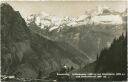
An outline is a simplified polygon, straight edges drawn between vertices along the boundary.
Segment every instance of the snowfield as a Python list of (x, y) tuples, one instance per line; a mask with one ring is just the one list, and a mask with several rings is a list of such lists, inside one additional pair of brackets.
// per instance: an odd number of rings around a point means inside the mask
[[(124, 21), (123, 20), (123, 16), (127, 15), (126, 14), (126, 12), (122, 12), (122, 14), (119, 12), (118, 12), (106, 7), (101, 8), (100, 6), (98, 9), (93, 11), (91, 16), (91, 14), (84, 14), (80, 16), (75, 17), (69, 16), (59, 16), (47, 14), (46, 12), (41, 12), (40, 14), (32, 15), (29, 17), (28, 16), (28, 21), (25, 22), (30, 23), (32, 21), (34, 21), (36, 25), (40, 27), (42, 29), (43, 29), (47, 28), (49, 31), (50, 32), (56, 29), (59, 30), (57, 29), (62, 29), (66, 27), (78, 27), (78, 26), (90, 24), (95, 25), (101, 25), (99, 24), (108, 25), (122, 25)], [(108, 12), (105, 12), (106, 11)]]

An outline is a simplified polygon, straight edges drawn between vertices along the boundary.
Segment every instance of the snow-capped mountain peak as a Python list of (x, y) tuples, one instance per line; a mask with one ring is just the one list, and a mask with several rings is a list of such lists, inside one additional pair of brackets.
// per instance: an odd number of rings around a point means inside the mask
[[(80, 16), (75, 17), (69, 16), (65, 16), (61, 17), (59, 16), (51, 15), (45, 12), (42, 12), (39, 14), (29, 16), (28, 19), (27, 23), (29, 23), (33, 21), (34, 21), (36, 25), (40, 27), (42, 29), (46, 28), (50, 31), (52, 31), (59, 28), (61, 29), (67, 26), (70, 27), (72, 27), (82, 25), (90, 24), (94, 23), (99, 24), (122, 24), (122, 20), (120, 12), (118, 12), (106, 6), (98, 6), (97, 9), (87, 10), (86, 9), (86, 13)], [(89, 14), (90, 13), (92, 14)]]

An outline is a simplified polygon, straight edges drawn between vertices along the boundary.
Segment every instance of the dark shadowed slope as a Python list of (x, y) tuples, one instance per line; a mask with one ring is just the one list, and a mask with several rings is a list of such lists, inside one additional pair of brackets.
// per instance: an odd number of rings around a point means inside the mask
[(121, 73), (126, 73), (127, 71), (127, 36), (121, 35), (118, 39), (114, 39), (113, 43), (111, 44), (110, 48), (106, 48), (101, 51), (99, 58), (97, 58), (97, 63), (96, 72), (111, 72), (118, 73), (116, 72)]
[(83, 68), (76, 71), (83, 73), (120, 73), (123, 75), (111, 76), (111, 78), (99, 79), (100, 80), (117, 80), (115, 81), (119, 80), (117, 81), (126, 80), (127, 78), (127, 36), (125, 35), (124, 37), (123, 33), (118, 39), (114, 39), (114, 40), (109, 48), (104, 48), (100, 53), (99, 58), (97, 54), (97, 60), (94, 62), (87, 65)]
[(26, 24), (24, 20), (21, 16), (19, 12), (14, 10), (11, 6), (5, 3), (4, 3), (2, 4), (1, 5), (1, 13), (2, 19), (1, 24), (2, 28), (1, 35), (1, 39), (2, 47), (1, 45), (2, 53), (1, 51), (2, 70), (2, 74), (6, 74), (15, 75), (19, 77), (34, 78), (36, 78), (39, 72), (40, 69), (43, 74), (46, 74), (58, 69), (65, 64), (73, 67), (78, 68), (83, 64), (87, 64), (89, 61), (88, 57), (84, 54), (79, 51), (66, 43), (56, 42), (52, 41), (41, 36), (30, 31)]

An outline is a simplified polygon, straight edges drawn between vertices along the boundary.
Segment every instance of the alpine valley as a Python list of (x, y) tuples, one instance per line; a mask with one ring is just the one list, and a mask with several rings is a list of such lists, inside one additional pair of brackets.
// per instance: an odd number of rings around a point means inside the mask
[[(51, 15), (43, 11), (37, 14), (32, 14), (27, 18), (23, 18), (19, 12), (14, 9), (7, 3), (3, 3), (0, 5), (1, 11), (1, 67), (1, 73), (3, 77), (13, 75), (18, 79), (22, 80), (22, 78), (33, 79), (37, 79), (58, 80), (62, 79), (67, 80), (67, 77), (56, 77), (57, 73), (87, 72), (93, 73), (94, 72), (100, 73), (105, 72), (119, 72), (126, 73), (126, 68), (122, 69), (126, 64), (126, 49), (125, 45), (127, 44), (126, 39), (127, 15), (128, 17), (127, 9), (122, 12), (116, 11), (110, 8), (106, 7), (99, 7), (94, 10), (82, 11), (85, 12), (82, 16), (73, 17), (71, 16), (61, 16)], [(123, 80), (127, 78), (122, 76), (117, 80)], [(116, 78), (115, 76), (112, 80)], [(121, 69), (120, 67), (121, 64)], [(42, 82), (44, 81), (39, 81)]]

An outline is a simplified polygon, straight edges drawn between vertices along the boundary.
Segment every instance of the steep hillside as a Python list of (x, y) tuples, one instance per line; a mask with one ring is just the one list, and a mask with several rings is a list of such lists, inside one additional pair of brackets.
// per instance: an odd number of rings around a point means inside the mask
[(123, 75), (117, 75), (110, 78), (108, 79), (111, 80), (121, 80), (119, 81), (125, 80), (123, 81), (127, 80), (127, 36), (122, 35), (122, 37), (121, 35), (118, 39), (114, 39), (110, 47), (108, 48), (103, 49), (100, 54), (98, 58), (97, 56), (96, 66), (95, 67), (95, 72), (100, 73), (120, 73)]
[(127, 71), (127, 36), (122, 35), (122, 37), (121, 35), (118, 39), (114, 39), (113, 43), (111, 44), (110, 48), (106, 48), (101, 51), (100, 55), (97, 59), (96, 72), (107, 72), (126, 73)]
[(1, 48), (2, 52), (1, 53), (2, 74), (4, 74), (15, 75), (19, 77), (32, 78), (36, 78), (40, 70), (44, 75), (60, 68), (65, 64), (69, 66), (74, 66), (72, 67), (78, 68), (82, 65), (84, 65), (88, 63), (89, 62), (89, 58), (86, 55), (88, 54), (83, 53), (71, 46), (66, 43), (58, 42), (53, 41), (49, 39), (47, 39), (33, 32), (27, 27), (25, 22), (23, 18), (21, 16), (19, 12), (14, 10), (9, 4), (5, 3), (1, 4), (1, 15), (2, 19), (1, 24), (2, 28), (1, 35), (1, 44), (2, 42)]

